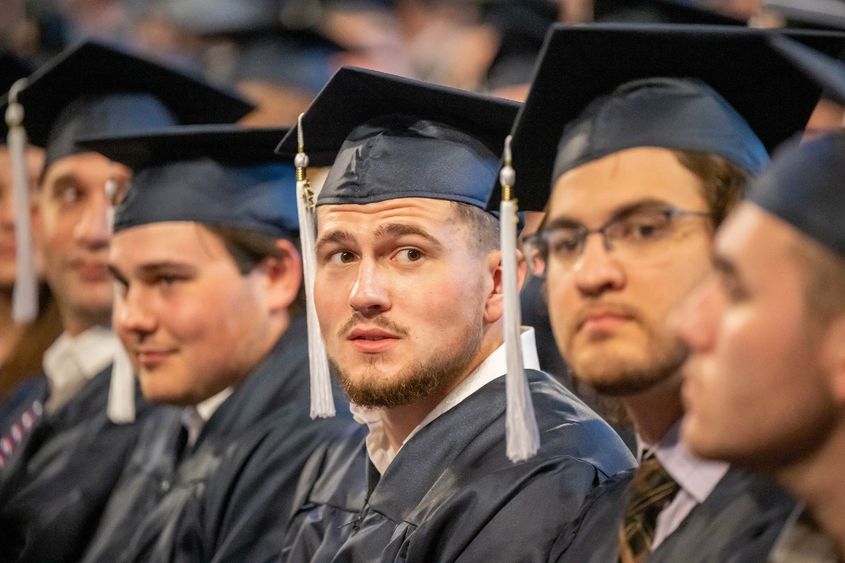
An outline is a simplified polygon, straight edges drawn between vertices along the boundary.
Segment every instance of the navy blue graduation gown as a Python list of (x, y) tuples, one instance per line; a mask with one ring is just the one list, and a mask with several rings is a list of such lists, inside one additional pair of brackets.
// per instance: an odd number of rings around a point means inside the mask
[[(137, 440), (140, 424), (115, 425), (107, 419), (106, 409), (111, 371), (110, 365), (86, 383), (72, 399), (53, 414), (45, 413), (12, 456), (10, 462), (0, 474), (0, 561), (45, 562), (77, 561), (98, 526), (101, 514)], [(37, 385), (28, 384), (25, 398), (20, 398), (18, 411), (10, 417), (15, 419), (38, 397), (44, 402), (47, 397), (46, 377), (41, 376)], [(140, 421), (148, 411), (141, 405), (137, 414)]]
[[(693, 509), (677, 529), (668, 536), (649, 557), (649, 562), (720, 563), (757, 563), (766, 561), (766, 557), (794, 506), (793, 500), (777, 486), (767, 480), (731, 468), (704, 501)], [(619, 475), (607, 482), (591, 494), (584, 506), (582, 513), (573, 525), (564, 530), (556, 542), (550, 556), (550, 561), (579, 563), (618, 563), (618, 533), (633, 471)]]
[(291, 561), (402, 561), (413, 562), (484, 561), (543, 561), (562, 526), (576, 516), (587, 493), (605, 478), (634, 465), (629, 451), (607, 424), (546, 373), (527, 370), (541, 437), (541, 452), (529, 461), (513, 464), (506, 457), (505, 430), (505, 377), (497, 378), (425, 427), (407, 442), (381, 476), (368, 461), (361, 431), (329, 451), (324, 460), (324, 479), (318, 479), (288, 538), (282, 558)]
[(138, 445), (104, 516), (103, 523), (84, 560), (89, 561), (263, 561), (277, 557), (297, 495), (297, 481), (310, 455), (321, 443), (351, 424), (346, 407), (339, 406), (339, 418), (313, 421), (309, 417), (309, 383), (305, 320), (298, 316), (268, 356), (232, 393), (205, 424), (194, 446), (182, 450), (180, 408), (163, 408), (146, 422)]

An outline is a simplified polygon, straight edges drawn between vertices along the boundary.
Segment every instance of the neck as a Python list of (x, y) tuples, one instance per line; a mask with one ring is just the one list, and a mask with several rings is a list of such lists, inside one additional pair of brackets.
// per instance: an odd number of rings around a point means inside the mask
[(838, 544), (840, 553), (845, 554), (845, 521), (842, 517), (845, 512), (845, 489), (842, 485), (842, 469), (845, 465), (845, 421), (827, 437), (821, 446), (799, 460), (775, 471), (775, 479), (797, 497), (805, 502), (808, 511), (819, 526)]
[(65, 332), (72, 337), (76, 337), (87, 330), (95, 326), (110, 326), (110, 319), (108, 315), (85, 315), (69, 310), (59, 304), (60, 315), (62, 322), (62, 327)]
[(622, 397), (622, 401), (629, 416), (633, 422), (637, 432), (641, 439), (650, 444), (656, 444), (683, 415), (683, 408), (680, 394), (681, 376), (679, 372), (645, 391), (632, 395)]
[(20, 325), (15, 323), (12, 318), (12, 292), (11, 288), (3, 288), (0, 292), (0, 365), (5, 361), (20, 339), (27, 325)]
[(482, 340), (481, 346), (473, 361), (462, 371), (460, 375), (452, 380), (449, 385), (410, 405), (382, 409), (381, 416), (385, 434), (392, 449), (397, 452), (412, 431), (460, 384), (476, 370), (486, 358), (490, 356), (503, 342), (499, 332), (489, 333)]

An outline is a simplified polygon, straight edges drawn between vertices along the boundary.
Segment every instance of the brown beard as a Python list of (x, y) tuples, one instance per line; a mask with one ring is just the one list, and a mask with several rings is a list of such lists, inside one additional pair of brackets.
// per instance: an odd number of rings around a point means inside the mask
[[(357, 381), (346, 372), (331, 358), (328, 358), (341, 383), (350, 401), (359, 405), (372, 408), (391, 408), (412, 404), (437, 394), (444, 393), (459, 376), (463, 375), (480, 350), (482, 338), (482, 325), (468, 326), (465, 341), (457, 343), (450, 343), (441, 350), (435, 350), (425, 364), (417, 359), (406, 366), (386, 383), (378, 378), (367, 378), (363, 381)], [(398, 332), (400, 329), (384, 318), (367, 319), (375, 324)], [(371, 364), (375, 367), (379, 359), (375, 359)]]
[(619, 397), (636, 394), (647, 390), (677, 373), (688, 357), (689, 349), (678, 340), (672, 348), (655, 358), (649, 365), (634, 367), (622, 368), (611, 378), (606, 379), (581, 375), (575, 372), (575, 376), (583, 379), (598, 392), (604, 395)]

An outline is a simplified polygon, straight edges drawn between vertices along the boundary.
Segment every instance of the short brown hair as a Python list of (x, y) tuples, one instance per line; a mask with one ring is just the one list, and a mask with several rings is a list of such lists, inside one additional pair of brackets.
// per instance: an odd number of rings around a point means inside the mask
[[(283, 258), (283, 252), (275, 245), (278, 239), (270, 235), (250, 230), (220, 225), (203, 225), (210, 231), (221, 239), (241, 274), (247, 275), (264, 260), (268, 258)], [(288, 309), (291, 315), (296, 314), (304, 309), (305, 304), (304, 285), (301, 283), (296, 298)], [(294, 245), (299, 249), (298, 241), (294, 240)]]
[(845, 312), (845, 258), (802, 233), (798, 233), (792, 250), (802, 268), (805, 278), (804, 298), (808, 316), (823, 326)]
[(468, 230), (470, 241), (475, 243), (477, 250), (484, 254), (488, 253), (499, 248), (500, 229), (498, 219), (491, 214), (473, 205), (453, 201), (452, 204), (455, 214)]
[(727, 216), (743, 198), (750, 176), (748, 172), (721, 156), (709, 153), (673, 150), (673, 152), (681, 164), (700, 179), (703, 185), (703, 195), (707, 202), (711, 215), (712, 226), (717, 229)]

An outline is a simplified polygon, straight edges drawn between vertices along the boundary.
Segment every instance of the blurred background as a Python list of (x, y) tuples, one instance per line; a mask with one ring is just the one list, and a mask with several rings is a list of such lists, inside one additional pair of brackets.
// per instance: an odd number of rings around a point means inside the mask
[(631, 21), (805, 27), (845, 29), (845, 5), (839, 0), (465, 0), (0, 0), (0, 44), (36, 67), (80, 38), (93, 37), (114, 41), (237, 88), (262, 106), (247, 122), (255, 124), (290, 123), (340, 65), (350, 64), (473, 90), (490, 92), (517, 99), (524, 97), (547, 27), (554, 22)]

